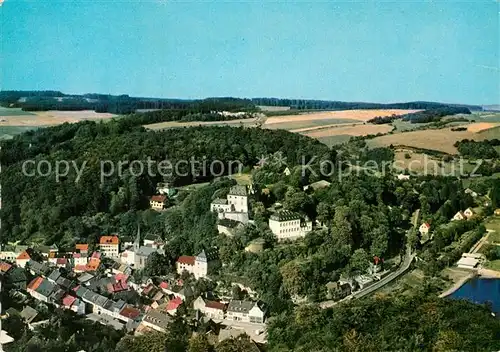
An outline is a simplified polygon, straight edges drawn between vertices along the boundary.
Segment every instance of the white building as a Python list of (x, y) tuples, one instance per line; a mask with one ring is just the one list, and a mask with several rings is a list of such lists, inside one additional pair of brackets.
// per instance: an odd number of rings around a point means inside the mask
[(138, 226), (138, 231), (134, 242), (131, 247), (128, 248), (120, 254), (120, 260), (122, 264), (126, 264), (133, 267), (135, 269), (143, 269), (146, 265), (148, 258), (155, 252), (163, 254), (163, 249), (153, 245), (156, 242), (150, 241), (151, 245), (141, 245), (140, 229)]
[(7, 246), (2, 246), (2, 248), (0, 252), (0, 260), (4, 261), (8, 261), (12, 263), (15, 262), (16, 258), (23, 252), (27, 249), (28, 249), (28, 246), (14, 245), (5, 245)]
[(478, 196), (478, 193), (469, 188), (468, 187), (465, 191), (466, 194), (469, 194), (474, 198)]
[(205, 300), (200, 296), (193, 303), (194, 310), (198, 310), (206, 316), (212, 319), (220, 319), (220, 320), (224, 319), (226, 306), (222, 303), (213, 301)]
[(458, 221), (466, 219), (466, 218), (465, 214), (461, 211), (460, 211), (456, 213), (451, 220), (452, 221)]
[(182, 274), (183, 271), (186, 271), (194, 275), (196, 279), (208, 277), (207, 276), (210, 272), (214, 266), (218, 265), (218, 258), (216, 250), (204, 250), (196, 256), (182, 256), (178, 258), (176, 265), (178, 274)]
[(232, 187), (231, 188), (226, 198), (227, 199), (216, 198), (211, 204), (211, 211), (217, 212), (220, 219), (230, 219), (244, 223), (247, 223), (249, 219), (248, 216), (248, 194), (246, 186), (237, 185)]
[(303, 237), (312, 230), (312, 222), (308, 219), (303, 220), (300, 214), (289, 211), (283, 210), (271, 215), (269, 222), (269, 226), (271, 230), (277, 237), (278, 241), (285, 240), (294, 240)]
[(421, 224), (419, 228), (419, 231), (421, 235), (427, 235), (429, 232), (430, 228), (430, 224), (429, 224), (426, 222), (425, 222)]
[(105, 256), (113, 258), (119, 258), (119, 240), (118, 236), (114, 235), (112, 236), (101, 236), (99, 244), (99, 249), (101, 253)]
[(155, 210), (157, 210), (159, 211), (164, 209), (166, 203), (167, 197), (166, 195), (155, 195), (150, 198), (150, 207)]
[(232, 300), (228, 305), (226, 318), (227, 320), (238, 321), (249, 323), (264, 323), (265, 319), (266, 311), (263, 306), (263, 305), (258, 302), (244, 301), (236, 300)]
[(470, 208), (467, 208), (464, 212), (465, 217), (468, 219), (475, 215), (474, 211)]

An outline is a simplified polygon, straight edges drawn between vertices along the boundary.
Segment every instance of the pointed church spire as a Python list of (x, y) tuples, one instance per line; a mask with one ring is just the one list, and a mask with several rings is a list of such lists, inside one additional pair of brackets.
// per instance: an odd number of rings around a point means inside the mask
[(138, 223), (137, 232), (136, 238), (134, 242), (134, 251), (135, 251), (139, 250), (141, 241), (140, 232), (140, 223)]

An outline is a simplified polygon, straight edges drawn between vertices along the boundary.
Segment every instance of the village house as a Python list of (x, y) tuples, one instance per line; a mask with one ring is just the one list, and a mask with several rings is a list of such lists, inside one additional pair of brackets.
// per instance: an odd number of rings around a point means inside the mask
[(475, 215), (474, 211), (470, 208), (467, 208), (464, 212), (465, 217), (468, 219), (469, 219)]
[(183, 302), (182, 298), (178, 297), (175, 297), (169, 301), (166, 306), (165, 311), (172, 316), (176, 314), (178, 309), (183, 303)]
[(101, 236), (100, 238), (99, 245), (99, 249), (102, 254), (107, 257), (114, 258), (119, 258), (119, 240), (118, 236), (114, 235), (112, 236)]
[(147, 312), (137, 330), (140, 332), (142, 326), (155, 330), (159, 332), (166, 332), (168, 325), (174, 319), (169, 315), (161, 311), (152, 309)]
[(26, 249), (26, 250), (19, 254), (16, 259), (16, 265), (22, 268), (25, 268), (26, 264), (31, 260), (31, 257), (29, 253), (30, 251), (30, 249)]
[(274, 235), (277, 237), (278, 241), (287, 240), (294, 240), (303, 237), (312, 230), (312, 222), (308, 219), (303, 219), (300, 214), (285, 210), (282, 210), (275, 213), (270, 217), (269, 222), (269, 226)]
[(193, 303), (194, 310), (198, 310), (206, 316), (212, 319), (220, 319), (220, 320), (224, 319), (226, 307), (226, 305), (222, 303), (213, 301), (205, 300), (200, 296)]
[(470, 194), (473, 198), (476, 198), (478, 195), (478, 193), (469, 188), (468, 188), (464, 191), (466, 194)]
[(88, 253), (89, 249), (89, 245), (87, 244), (76, 244), (75, 247), (75, 253), (79, 253), (86, 256)]
[(26, 269), (30, 268), (29, 269), (29, 271), (32, 275), (39, 276), (45, 276), (49, 274), (51, 270), (50, 267), (47, 262), (42, 263), (32, 260), (30, 260), (27, 264)]
[(452, 221), (458, 221), (466, 219), (466, 217), (464, 213), (465, 212), (460, 211), (456, 213), (451, 220)]
[(85, 266), (88, 262), (88, 258), (86, 254), (76, 252), (72, 254), (73, 264), (73, 266)]
[(256, 302), (236, 300), (231, 300), (227, 308), (227, 312), (226, 319), (228, 320), (244, 322), (249, 323), (264, 323), (266, 314), (266, 311), (263, 306), (260, 302)]
[(56, 285), (48, 280), (41, 277), (37, 277), (29, 283), (27, 287), (27, 291), (30, 295), (36, 299), (49, 304), (51, 294), (55, 291)]
[(428, 235), (430, 228), (430, 224), (426, 222), (425, 222), (421, 224), (419, 228), (419, 231), (422, 236), (427, 235)]
[[(25, 290), (26, 288), (27, 278), (26, 273), (24, 269), (20, 267), (13, 267), (5, 273), (4, 278), (5, 287), (8, 289), (18, 289)], [(10, 264), (4, 263), (8, 265)]]
[(35, 250), (41, 254), (45, 259), (49, 258), (49, 257), (51, 253), (56, 254), (57, 254), (59, 249), (58, 249), (57, 245), (53, 244), (50, 246), (46, 246), (44, 245), (36, 247)]
[(28, 249), (28, 246), (20, 245), (4, 245), (6, 246), (1, 246), (0, 256), (0, 260), (7, 261), (11, 263), (14, 263), (16, 259), (20, 254)]
[(344, 298), (351, 294), (351, 286), (347, 283), (334, 282), (330, 282), (326, 284), (327, 292), (327, 299), (335, 300), (336, 301)]
[(181, 275), (184, 270), (194, 275), (195, 279), (204, 278), (211, 272), (213, 268), (217, 266), (219, 262), (218, 258), (218, 254), (216, 249), (211, 249), (209, 250), (204, 250), (196, 256), (183, 256), (179, 257), (176, 264), (177, 268), (177, 273)]
[(167, 196), (165, 195), (152, 195), (154, 196), (150, 197), (150, 207), (154, 210), (160, 211), (164, 209), (166, 204)]

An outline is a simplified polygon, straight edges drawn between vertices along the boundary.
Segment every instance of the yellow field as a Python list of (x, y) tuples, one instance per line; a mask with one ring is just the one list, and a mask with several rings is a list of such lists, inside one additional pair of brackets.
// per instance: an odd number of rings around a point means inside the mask
[(352, 125), (348, 126), (344, 126), (324, 128), (318, 129), (316, 130), (303, 132), (302, 134), (313, 138), (317, 138), (335, 136), (341, 135), (356, 136), (363, 136), (373, 134), (383, 133), (387, 133), (391, 131), (393, 127), (391, 125), (385, 124), (374, 125), (372, 124), (362, 124)]
[(473, 123), (463, 126), (459, 126), (462, 127), (467, 127), (467, 131), (475, 133), (490, 129), (500, 125), (500, 123), (483, 122), (479, 122), (477, 123)]
[(267, 119), (264, 126), (267, 127), (268, 125), (292, 122), (331, 119), (344, 119), (360, 121), (367, 121), (375, 117), (380, 116), (402, 115), (419, 111), (419, 110), (386, 109), (381, 109), (379, 110), (352, 110), (330, 111), (307, 113), (299, 115), (288, 115), (272, 117)]
[(93, 111), (54, 111), (34, 112), (24, 115), (21, 113), (17, 115), (7, 115), (9, 114), (2, 115), (2, 110), (0, 110), (0, 127), (5, 126), (31, 126), (35, 127), (42, 126), (48, 126), (61, 124), (66, 122), (71, 123), (86, 120), (98, 120), (113, 118), (115, 115), (108, 113), (97, 113)]
[(445, 128), (441, 129), (434, 129), (414, 131), (381, 136), (367, 141), (368, 145), (373, 147), (390, 146), (405, 146), (417, 148), (436, 150), (451, 154), (457, 154), (457, 149), (453, 146), (455, 142), (465, 139), (482, 140), (487, 139), (487, 136), (482, 133), (476, 133), (469, 131), (451, 131), (451, 128)]

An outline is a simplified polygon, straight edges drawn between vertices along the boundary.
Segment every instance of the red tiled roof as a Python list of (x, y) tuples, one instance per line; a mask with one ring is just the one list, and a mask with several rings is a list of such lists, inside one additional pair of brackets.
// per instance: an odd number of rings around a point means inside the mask
[(73, 258), (81, 258), (81, 254), (79, 253), (73, 253)]
[(148, 294), (151, 292), (154, 287), (154, 285), (150, 284), (144, 288), (142, 292), (142, 293), (147, 295)]
[(193, 256), (180, 256), (177, 261), (179, 263), (185, 264), (188, 265), (194, 265), (195, 263), (195, 257)]
[(176, 310), (183, 302), (181, 298), (179, 297), (175, 297), (175, 298), (169, 301), (166, 307), (166, 309), (167, 311), (172, 310)]
[(111, 244), (118, 245), (119, 243), (119, 241), (118, 236), (114, 235), (112, 236), (101, 236), (100, 239), (100, 244)]
[(67, 258), (57, 258), (56, 264), (65, 265), (67, 264)]
[(87, 252), (88, 250), (89, 245), (87, 244), (76, 244), (75, 248), (81, 252), (83, 252), (81, 251)]
[(213, 301), (205, 301), (205, 305), (206, 307), (221, 310), (225, 310), (226, 306), (225, 304), (219, 302)]
[(169, 286), (167, 282), (161, 282), (159, 286), (160, 288), (164, 289), (168, 289)]
[(92, 252), (94, 253), (90, 256), (93, 258), (95, 258), (100, 259), (101, 255), (101, 253), (96, 251), (97, 252)]
[(123, 291), (128, 290), (128, 286), (126, 282), (120, 281), (119, 282), (112, 284), (114, 283), (109, 283), (107, 286), (108, 292), (113, 293), (115, 293)]
[(137, 309), (129, 306), (122, 309), (119, 314), (123, 316), (128, 318), (133, 319), (137, 318), (140, 314), (140, 310)]
[(76, 300), (76, 298), (72, 296), (68, 295), (66, 295), (62, 300), (62, 304), (67, 307), (70, 307)]
[(88, 263), (87, 262), (86, 269), (90, 271), (96, 271), (100, 264), (100, 259), (93, 258), (92, 257)]
[(37, 277), (31, 281), (28, 285), (27, 289), (36, 290), (44, 280), (44, 278), (42, 277)]
[(426, 222), (422, 224), (428, 228), (430, 228), (430, 224)]
[(115, 275), (115, 280), (118, 281), (122, 281), (126, 282), (128, 279), (129, 277), (130, 276), (122, 273), (119, 273)]
[(87, 266), (84, 264), (79, 264), (75, 266), (74, 269), (75, 271), (79, 271), (83, 272), (87, 270)]
[(31, 258), (27, 251), (23, 251), (23, 252), (19, 254), (19, 256), (15, 259), (18, 260), (27, 260), (31, 259)]
[(151, 197), (150, 200), (156, 202), (165, 202), (166, 198), (166, 196), (164, 195), (155, 195)]
[(5, 262), (0, 262), (0, 271), (4, 273), (8, 271), (13, 266)]

